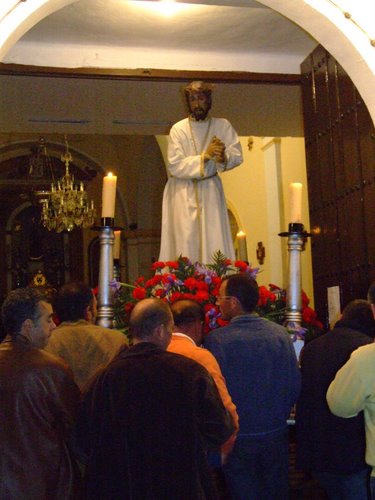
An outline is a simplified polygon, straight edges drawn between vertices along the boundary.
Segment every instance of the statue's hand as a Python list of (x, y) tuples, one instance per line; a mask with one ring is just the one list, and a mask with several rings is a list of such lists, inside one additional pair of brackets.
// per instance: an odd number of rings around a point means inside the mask
[(217, 162), (222, 163), (225, 161), (225, 144), (219, 139), (215, 136), (212, 139), (205, 152), (205, 159), (209, 160), (214, 158)]
[(218, 163), (224, 163), (225, 161), (225, 145), (220, 139), (215, 136), (213, 137), (213, 141), (216, 146), (215, 154), (215, 158)]

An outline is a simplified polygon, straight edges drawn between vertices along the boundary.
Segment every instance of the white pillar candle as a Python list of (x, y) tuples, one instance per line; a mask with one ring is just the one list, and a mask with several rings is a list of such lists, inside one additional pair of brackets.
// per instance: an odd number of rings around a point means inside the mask
[(114, 232), (114, 248), (113, 255), (114, 259), (119, 259), (120, 257), (121, 238), (121, 230), (117, 230), (115, 231)]
[(238, 259), (242, 261), (248, 261), (247, 247), (246, 236), (246, 235), (242, 230), (237, 233), (237, 235), (238, 255)]
[(114, 218), (115, 212), (116, 190), (117, 176), (115, 176), (109, 171), (108, 175), (103, 178), (102, 203), (102, 218)]
[(302, 183), (295, 182), (290, 184), (290, 216), (289, 223), (302, 223)]

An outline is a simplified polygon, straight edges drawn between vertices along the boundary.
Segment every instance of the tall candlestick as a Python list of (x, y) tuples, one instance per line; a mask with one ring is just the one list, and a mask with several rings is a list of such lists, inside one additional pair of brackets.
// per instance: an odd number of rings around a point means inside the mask
[(237, 233), (238, 255), (238, 259), (244, 261), (248, 262), (247, 246), (246, 239), (246, 235), (242, 230)]
[(293, 223), (302, 223), (302, 183), (295, 182), (290, 184), (290, 218), (288, 222)]
[(107, 218), (114, 219), (115, 212), (116, 190), (117, 176), (115, 176), (109, 171), (108, 175), (103, 178), (102, 204), (102, 218)]
[(120, 258), (121, 234), (121, 230), (115, 230), (114, 233), (114, 248), (113, 255), (114, 259), (118, 259)]

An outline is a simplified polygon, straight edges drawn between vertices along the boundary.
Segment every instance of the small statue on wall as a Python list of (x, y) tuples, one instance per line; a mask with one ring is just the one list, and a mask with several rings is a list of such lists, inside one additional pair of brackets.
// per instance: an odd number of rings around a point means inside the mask
[(261, 241), (257, 243), (256, 254), (257, 259), (259, 264), (262, 265), (263, 265), (265, 257), (265, 248), (262, 241)]

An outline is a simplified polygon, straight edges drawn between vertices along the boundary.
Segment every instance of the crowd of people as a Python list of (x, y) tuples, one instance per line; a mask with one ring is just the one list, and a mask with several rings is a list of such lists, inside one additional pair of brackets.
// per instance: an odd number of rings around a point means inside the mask
[(369, 300), (356, 300), (348, 304), (332, 330), (307, 343), (302, 351), (299, 367), (291, 339), (283, 327), (258, 316), (254, 311), (259, 297), (258, 286), (255, 280), (245, 275), (233, 275), (223, 280), (217, 299), (222, 315), (230, 323), (202, 337), (203, 313), (200, 305), (193, 300), (178, 300), (170, 306), (160, 299), (145, 299), (137, 303), (130, 317), (131, 347), (122, 332), (96, 325), (96, 298), (85, 283), (72, 282), (60, 287), (51, 304), (41, 288), (21, 288), (10, 292), (2, 306), (2, 322), (7, 335), (0, 345), (0, 499), (7, 500), (156, 499), (199, 500), (220, 498), (219, 480), (225, 480), (226, 495), (235, 500), (289, 499), (288, 478), (288, 416), (296, 403), (297, 466), (315, 477), (330, 499), (370, 500), (374, 482), (370, 471), (374, 464), (374, 384), (375, 284), (369, 290)]

